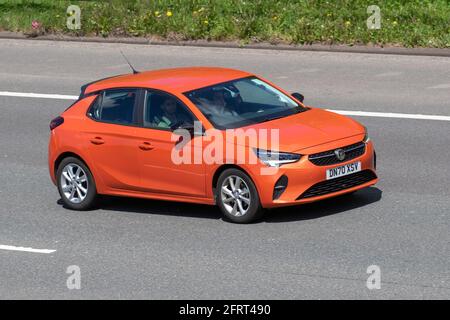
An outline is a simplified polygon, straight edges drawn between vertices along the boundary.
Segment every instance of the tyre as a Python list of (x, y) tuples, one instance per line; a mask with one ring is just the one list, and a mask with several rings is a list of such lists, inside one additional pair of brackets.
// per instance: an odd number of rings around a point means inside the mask
[(219, 175), (216, 191), (216, 201), (223, 214), (226, 219), (236, 223), (247, 223), (255, 221), (262, 216), (263, 212), (258, 193), (253, 182), (247, 174), (240, 170), (231, 168), (232, 169), (227, 169)]
[(58, 190), (65, 207), (74, 210), (88, 210), (94, 206), (97, 196), (96, 186), (92, 175), (86, 164), (79, 159), (74, 157), (67, 157), (61, 161), (58, 167), (56, 175)]

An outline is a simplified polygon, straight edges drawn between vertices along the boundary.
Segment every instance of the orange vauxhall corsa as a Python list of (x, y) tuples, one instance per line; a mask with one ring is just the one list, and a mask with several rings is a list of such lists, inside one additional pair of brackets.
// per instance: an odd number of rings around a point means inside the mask
[(99, 195), (123, 196), (218, 205), (226, 219), (239, 223), (248, 223), (260, 217), (264, 209), (306, 203), (353, 192), (376, 183), (376, 153), (365, 127), (352, 119), (338, 114), (304, 105), (302, 94), (296, 93), (290, 94), (265, 79), (244, 71), (209, 67), (192, 67), (150, 71), (117, 76), (93, 82), (83, 86), (78, 100), (50, 123), (50, 134), (48, 163), (51, 179), (58, 188), (62, 200), (66, 208), (85, 211), (94, 205)]

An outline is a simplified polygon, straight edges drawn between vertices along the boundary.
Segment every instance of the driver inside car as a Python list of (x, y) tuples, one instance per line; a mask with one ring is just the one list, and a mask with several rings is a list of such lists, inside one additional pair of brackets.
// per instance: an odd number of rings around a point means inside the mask
[(176, 125), (180, 125), (185, 124), (190, 122), (188, 117), (184, 113), (180, 111), (175, 100), (171, 98), (166, 98), (161, 106), (162, 114), (160, 117), (155, 117), (155, 122), (158, 127), (165, 128), (171, 128)]

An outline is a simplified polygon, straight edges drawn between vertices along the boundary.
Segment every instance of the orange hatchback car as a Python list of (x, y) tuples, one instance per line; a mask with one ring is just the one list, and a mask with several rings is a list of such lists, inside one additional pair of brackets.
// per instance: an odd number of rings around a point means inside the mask
[(99, 195), (125, 196), (218, 205), (227, 219), (239, 223), (248, 223), (260, 217), (264, 209), (306, 203), (353, 192), (376, 183), (376, 156), (373, 145), (364, 126), (350, 118), (303, 104), (303, 96), (298, 93), (290, 94), (261, 77), (242, 71), (222, 68), (192, 67), (151, 71), (117, 76), (97, 81), (83, 86), (78, 100), (50, 123), (50, 134), (48, 163), (51, 179), (57, 187), (66, 208), (85, 211), (94, 205)]

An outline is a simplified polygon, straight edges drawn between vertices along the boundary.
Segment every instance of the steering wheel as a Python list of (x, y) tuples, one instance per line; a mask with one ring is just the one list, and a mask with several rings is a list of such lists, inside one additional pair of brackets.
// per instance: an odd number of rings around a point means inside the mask
[(175, 130), (179, 128), (180, 128), (183, 123), (182, 121), (178, 121), (176, 122), (170, 126), (171, 130)]

